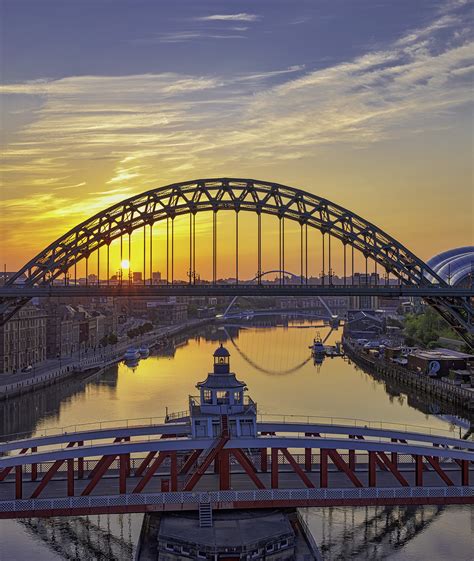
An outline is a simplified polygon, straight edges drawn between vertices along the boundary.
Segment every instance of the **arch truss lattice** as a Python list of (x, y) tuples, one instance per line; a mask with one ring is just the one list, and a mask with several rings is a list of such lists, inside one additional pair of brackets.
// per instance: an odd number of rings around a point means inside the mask
[[(109, 246), (116, 239), (130, 234), (134, 231), (165, 220), (174, 220), (177, 216), (190, 215), (190, 229), (196, 214), (202, 212), (235, 211), (238, 220), (239, 213), (244, 211), (256, 213), (260, 218), (262, 214), (272, 215), (280, 219), (280, 226), (287, 219), (298, 223), (304, 229), (312, 228), (341, 241), (344, 247), (349, 246), (360, 252), (367, 259), (371, 259), (399, 279), (404, 284), (415, 286), (449, 286), (429, 266), (395, 239), (376, 226), (347, 209), (311, 193), (280, 184), (250, 179), (215, 178), (189, 181), (156, 188), (127, 199), (104, 210), (73, 228), (39, 253), (6, 282), (12, 286), (20, 277), (25, 279), (25, 286), (45, 286), (65, 274), (78, 263), (102, 247)], [(460, 297), (435, 296), (426, 299), (470, 345), (474, 347), (473, 309), (469, 298)], [(19, 296), (0, 300), (0, 311), (5, 321), (27, 302), (28, 298)]]

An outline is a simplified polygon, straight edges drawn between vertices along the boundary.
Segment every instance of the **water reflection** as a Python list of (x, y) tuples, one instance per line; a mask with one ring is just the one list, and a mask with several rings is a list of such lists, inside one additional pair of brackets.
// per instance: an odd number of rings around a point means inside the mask
[(356, 561), (415, 560), (446, 561), (444, 560), (471, 561), (473, 527), (472, 510), (469, 506), (448, 506), (426, 505), (425, 506), (385, 507), (336, 507), (316, 509), (312, 508), (299, 510), (317, 542), (324, 561), (345, 561), (349, 559)]
[[(38, 519), (34, 518), (15, 521), (2, 521), (0, 558), (12, 560), (36, 559), (36, 561), (70, 560), (79, 561), (131, 561), (134, 557), (142, 522), (143, 515), (122, 514), (124, 515), (111, 515)], [(34, 556), (27, 553), (34, 546)]]
[[(442, 416), (458, 413), (449, 407), (406, 392), (397, 384), (367, 373), (342, 358), (326, 358), (317, 369), (313, 363), (309, 347), (317, 330), (333, 346), (340, 338), (342, 333), (315, 321), (292, 321), (276, 317), (266, 317), (238, 323), (211, 325), (194, 333), (170, 339), (167, 346), (152, 352), (149, 358), (140, 361), (134, 371), (122, 363), (91, 377), (77, 377), (45, 389), (3, 402), (0, 423), (2, 435), (20, 432), (36, 434), (48, 427), (60, 427), (107, 420), (163, 416), (167, 406), (170, 412), (184, 410), (188, 394), (194, 394), (196, 382), (204, 378), (211, 366), (211, 357), (218, 341), (226, 342), (231, 354), (231, 368), (247, 383), (251, 397), (258, 403), (260, 413), (354, 418), (455, 429), (456, 419)], [(469, 511), (462, 507), (428, 507), (396, 508), (307, 509), (317, 538), (321, 542), (327, 559), (465, 559), (463, 551), (470, 550), (470, 528), (466, 528)], [(142, 516), (121, 517), (117, 515), (92, 519), (83, 517), (19, 522), (3, 520), (0, 524), (1, 559), (34, 559), (38, 561), (60, 559), (132, 559), (131, 547), (137, 542)], [(457, 537), (460, 555), (426, 557), (424, 550), (427, 534), (440, 542), (439, 551), (449, 546), (451, 525), (456, 533), (463, 526), (467, 534)], [(406, 556), (396, 557), (402, 551)]]

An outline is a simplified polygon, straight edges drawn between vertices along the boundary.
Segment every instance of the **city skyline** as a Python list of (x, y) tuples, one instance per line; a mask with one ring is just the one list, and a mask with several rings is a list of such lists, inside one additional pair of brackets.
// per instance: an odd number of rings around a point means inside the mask
[[(70, 228), (112, 204), (153, 187), (195, 178), (226, 176), (263, 179), (299, 187), (347, 207), (387, 231), (423, 259), (454, 246), (469, 244), (472, 231), (472, 133), (470, 123), (472, 48), (468, 1), (400, 3), (360, 1), (356, 6), (343, 2), (263, 2), (193, 3), (184, 1), (176, 3), (112, 3), (4, 2), (5, 22), (3, 66), (2, 107), (4, 113), (2, 215), (0, 230), (3, 263), (13, 271)], [(178, 239), (185, 237), (186, 223), (176, 228), (178, 254), (187, 252)], [(251, 255), (243, 263), (243, 275), (255, 272)], [(222, 269), (222, 276), (233, 276), (231, 255)], [(211, 221), (202, 220), (199, 226), (203, 235), (210, 235)]]

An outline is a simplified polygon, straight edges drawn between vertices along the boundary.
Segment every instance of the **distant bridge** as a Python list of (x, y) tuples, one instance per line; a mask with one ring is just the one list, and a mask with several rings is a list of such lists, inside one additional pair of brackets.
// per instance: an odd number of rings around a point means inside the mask
[[(226, 178), (211, 178), (178, 183), (150, 190), (113, 205), (75, 227), (39, 253), (10, 278), (0, 292), (0, 324), (9, 320), (31, 297), (60, 296), (123, 296), (212, 295), (301, 296), (348, 295), (419, 296), (436, 309), (470, 346), (474, 347), (474, 311), (470, 300), (474, 295), (473, 291), (453, 288), (425, 263), (395, 239), (376, 226), (347, 209), (314, 194), (280, 184), (250, 179)], [(286, 255), (285, 226), (288, 220), (299, 226), (299, 251), (293, 248), (292, 255), (298, 254), (300, 286), (286, 285), (285, 276), (281, 273), (278, 286), (267, 286), (261, 282), (262, 266), (262, 218), (263, 214), (276, 217), (278, 226), (278, 240), (273, 233), (272, 246), (278, 249), (278, 264), (272, 267), (284, 272)], [(240, 248), (239, 217), (242, 211), (253, 213), (257, 218), (256, 254), (257, 284), (241, 285), (239, 281)], [(196, 268), (196, 215), (202, 212), (212, 213), (212, 277), (209, 284), (199, 284), (200, 276)], [(110, 272), (110, 246), (116, 240), (120, 241), (120, 268), (126, 259), (132, 264), (132, 234), (138, 231), (143, 233), (142, 253), (133, 262), (139, 262), (141, 269), (134, 265), (134, 270), (142, 273), (143, 287), (133, 286), (131, 271), (127, 283), (121, 267), (119, 273), (119, 287), (112, 286)], [(189, 216), (189, 264), (183, 286), (175, 275), (175, 248), (174, 222), (178, 216)], [(152, 286), (154, 224), (166, 223), (166, 286)], [(223, 242), (226, 246), (225, 254), (235, 253), (235, 286), (218, 284), (219, 248)], [(356, 254), (363, 263), (362, 277), (368, 280), (372, 271), (377, 279), (379, 269), (384, 272), (388, 286), (347, 286), (354, 283)], [(230, 211), (235, 215), (235, 235), (230, 248), (228, 240), (218, 237), (217, 213)], [(341, 251), (343, 286), (334, 286), (334, 253), (337, 246)], [(89, 286), (78, 286), (77, 263), (85, 264), (85, 281)], [(322, 286), (308, 286), (311, 268), (320, 274)], [(310, 259), (308, 249), (313, 243), (318, 249), (320, 260)], [(389, 274), (399, 279), (400, 287), (390, 287)], [(92, 262), (96, 268), (96, 284), (90, 277)], [(315, 232), (319, 235), (316, 241), (308, 235)], [(129, 252), (124, 253), (124, 237)], [(151, 286), (147, 286), (147, 270)], [(62, 287), (55, 285), (59, 281), (64, 282)], [(100, 284), (101, 279), (105, 280), (105, 287)]]
[(308, 419), (303, 423), (290, 416), (282, 421), (261, 421), (257, 423), (257, 437), (231, 435), (222, 418), (221, 433), (215, 438), (193, 438), (190, 433), (189, 417), (185, 413), (169, 417), (165, 424), (143, 424), (70, 432), (3, 442), (0, 448), (0, 518), (16, 518), (105, 513), (196, 510), (201, 502), (211, 502), (213, 508), (263, 508), (277, 506), (384, 505), (474, 503), (474, 489), (470, 484), (474, 469), (474, 443), (440, 434), (430, 434), (378, 424), (380, 428), (371, 428), (367, 422), (339, 424)]

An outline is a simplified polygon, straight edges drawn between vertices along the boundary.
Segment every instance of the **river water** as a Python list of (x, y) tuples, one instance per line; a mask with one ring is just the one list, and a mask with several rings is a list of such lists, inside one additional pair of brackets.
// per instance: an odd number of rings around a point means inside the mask
[[(204, 379), (212, 367), (212, 355), (219, 341), (224, 342), (231, 354), (231, 368), (248, 386), (250, 396), (258, 403), (258, 412), (275, 418), (286, 415), (331, 417), (336, 420), (357, 418), (371, 424), (381, 420), (395, 424), (424, 426), (428, 428), (450, 430), (455, 437), (463, 434), (465, 421), (448, 418), (442, 408), (405, 394), (397, 387), (378, 380), (341, 358), (327, 359), (320, 365), (314, 365), (308, 347), (317, 331), (330, 344), (340, 340), (341, 332), (309, 321), (285, 323), (281, 320), (269, 318), (266, 325), (256, 325), (251, 322), (222, 326), (209, 326), (175, 340), (169, 348), (142, 361), (133, 369), (121, 364), (86, 380), (73, 380), (5, 403), (0, 421), (0, 433), (7, 434), (22, 432), (39, 435), (48, 427), (63, 427), (111, 420), (162, 417), (167, 407), (169, 412), (187, 410), (187, 395), (196, 393), (195, 384)], [(465, 506), (427, 507), (391, 507), (304, 509), (304, 516), (326, 560), (394, 560), (472, 561), (474, 520), (473, 509)], [(42, 561), (70, 559), (92, 560), (101, 559), (132, 560), (141, 525), (142, 515), (116, 515), (21, 521), (0, 521), (0, 560), (31, 560)]]

